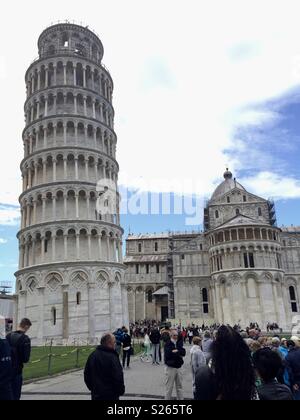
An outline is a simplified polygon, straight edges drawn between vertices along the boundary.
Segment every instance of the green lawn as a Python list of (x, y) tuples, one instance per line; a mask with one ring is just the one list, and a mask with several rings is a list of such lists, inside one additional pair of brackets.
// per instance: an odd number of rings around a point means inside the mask
[[(52, 347), (50, 370), (50, 375), (53, 375), (78, 368), (82, 368), (85, 366), (88, 356), (94, 351), (95, 347)], [(30, 362), (24, 366), (24, 380), (29, 380), (48, 376), (49, 372), (49, 358), (50, 348), (49, 346), (45, 347), (33, 347), (32, 349)], [(136, 355), (141, 352), (141, 348), (140, 344), (134, 343), (134, 354)]]

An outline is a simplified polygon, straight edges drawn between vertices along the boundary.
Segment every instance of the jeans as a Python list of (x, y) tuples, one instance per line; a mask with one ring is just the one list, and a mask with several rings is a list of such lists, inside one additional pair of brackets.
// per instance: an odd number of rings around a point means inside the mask
[(159, 354), (160, 344), (152, 344), (152, 359), (153, 363), (158, 363), (159, 359)]
[(123, 367), (125, 367), (125, 364), (127, 358), (127, 367), (129, 367), (131, 354), (131, 349), (127, 350), (123, 350)]
[(293, 394), (294, 400), (299, 400), (300, 402), (300, 389), (296, 391), (294, 390), (293, 389)]
[(17, 374), (13, 376), (12, 381), (12, 386), (13, 400), (20, 400), (21, 398), (21, 393), (23, 382), (22, 372), (21, 374)]

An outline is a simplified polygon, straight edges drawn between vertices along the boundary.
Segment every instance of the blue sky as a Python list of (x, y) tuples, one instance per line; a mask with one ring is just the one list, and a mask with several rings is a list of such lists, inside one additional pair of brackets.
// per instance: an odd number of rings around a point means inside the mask
[[(166, 193), (170, 191), (177, 195), (196, 195), (201, 206), (221, 180), (227, 164), (238, 179), (249, 191), (266, 198), (274, 198), (276, 202), (278, 225), (300, 225), (300, 168), (298, 163), (300, 148), (300, 48), (299, 1), (288, 0), (283, 2), (226, 0), (227, 2), (190, 0), (184, 5), (178, 0), (126, 0), (96, 1), (86, 0), (84, 9), (80, 0), (52, 1), (53, 14), (45, 13), (36, 0), (19, 3), (17, 15), (14, 4), (6, 4), (0, 32), (4, 40), (10, 32), (10, 42), (3, 43), (0, 54), (0, 88), (4, 99), (0, 103), (2, 123), (0, 151), (0, 281), (12, 280), (18, 259), (18, 247), (16, 236), (18, 229), (18, 197), (21, 191), (19, 164), (23, 155), (21, 134), (24, 127), (23, 108), (25, 97), (24, 74), (29, 64), (37, 55), (37, 39), (41, 31), (53, 21), (68, 19), (87, 24), (98, 32), (104, 45), (104, 63), (109, 68), (115, 82), (114, 105), (116, 113), (115, 128), (118, 135), (117, 155), (120, 166), (120, 186), (145, 192)], [(196, 226), (185, 226), (186, 215), (121, 215), (126, 238), (129, 228), (134, 233), (202, 229), (202, 210)], [(29, 26), (24, 16), (29, 16), (31, 10), (37, 11)], [(19, 29), (12, 34), (11, 22)]]

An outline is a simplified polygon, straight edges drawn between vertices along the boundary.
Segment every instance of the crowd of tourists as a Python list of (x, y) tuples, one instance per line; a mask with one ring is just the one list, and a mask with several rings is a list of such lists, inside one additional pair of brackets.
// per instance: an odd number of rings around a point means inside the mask
[[(293, 336), (289, 339), (281, 338), (277, 335), (270, 336), (264, 336), (256, 323), (252, 323), (243, 331), (237, 324), (233, 327), (226, 325), (215, 325), (198, 327), (193, 325), (184, 329), (181, 325), (174, 327), (165, 326), (160, 329), (158, 325), (152, 324), (151, 328), (145, 327), (142, 333), (146, 350), (152, 357), (152, 364), (159, 364), (162, 359), (162, 346), (165, 368), (165, 399), (170, 401), (175, 387), (177, 400), (183, 400), (184, 396), (182, 367), (185, 361), (191, 365), (193, 384), (193, 399), (201, 400), (300, 400), (300, 340), (299, 336)], [(85, 382), (91, 392), (92, 399), (119, 399), (125, 392), (123, 371), (116, 348), (116, 334), (105, 334), (102, 340), (101, 345), (89, 358), (85, 371)], [(107, 350), (109, 346), (114, 365), (118, 366), (118, 373), (113, 379), (111, 370), (104, 376), (104, 365), (107, 361)], [(185, 348), (186, 339), (192, 337), (189, 353)], [(114, 386), (118, 377), (120, 381), (119, 387)], [(100, 376), (103, 382), (99, 385)], [(96, 363), (97, 359), (99, 364), (97, 369)], [(103, 354), (103, 360), (99, 355)]]
[[(164, 361), (165, 369), (165, 399), (171, 401), (175, 387), (177, 400), (184, 400), (183, 379), (183, 363), (189, 364), (192, 374), (193, 396), (194, 400), (300, 400), (300, 337), (283, 338), (276, 333), (264, 335), (257, 323), (251, 323), (243, 330), (238, 324), (232, 327), (228, 325), (177, 326), (162, 325), (152, 322), (141, 324), (141, 335), (144, 346), (144, 352), (152, 361), (152, 365), (159, 365)], [(125, 392), (124, 369), (130, 368), (130, 360), (133, 353), (133, 340), (135, 336), (133, 330), (122, 327), (111, 333), (104, 334), (100, 344), (87, 360), (84, 372), (84, 380), (93, 400), (118, 400)], [(17, 331), (11, 333), (5, 338), (0, 338), (0, 400), (19, 400), (21, 397), (23, 365), (30, 360), (31, 345), (30, 340), (26, 334), (32, 325), (29, 319), (22, 319)]]

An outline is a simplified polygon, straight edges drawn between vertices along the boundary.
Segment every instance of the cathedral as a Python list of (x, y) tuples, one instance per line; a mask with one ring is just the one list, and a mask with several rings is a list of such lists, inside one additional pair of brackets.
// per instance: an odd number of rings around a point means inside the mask
[(196, 233), (171, 233), (139, 235), (129, 235), (126, 242), (126, 253), (125, 262), (127, 269), (125, 276), (128, 296), (129, 318), (132, 323), (145, 318), (160, 321), (170, 320), (186, 325), (190, 323), (205, 324), (220, 323), (239, 324), (245, 327), (251, 322), (257, 322), (264, 330), (268, 322), (272, 323), (276, 322), (283, 330), (290, 330), (300, 315), (299, 303), (300, 295), (300, 227), (277, 227), (274, 203), (249, 192), (235, 179), (230, 171), (226, 170), (223, 181), (216, 189), (204, 209), (203, 231)]

